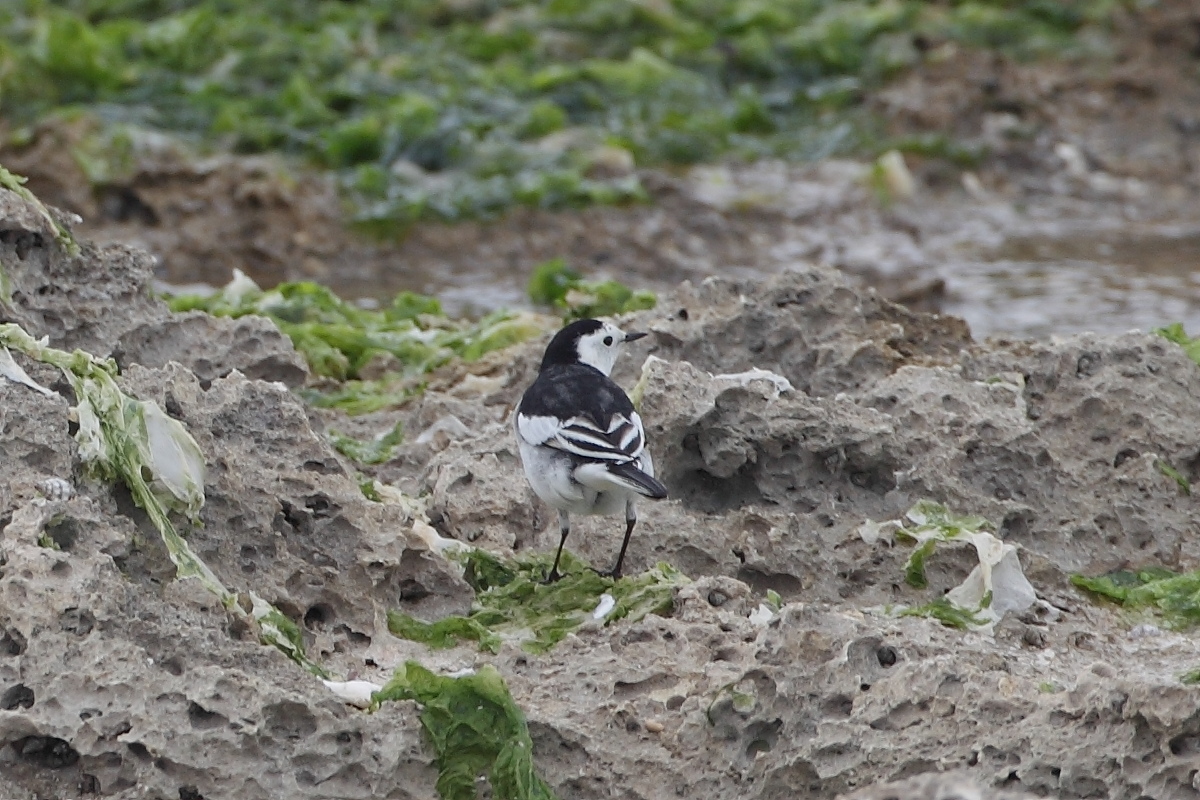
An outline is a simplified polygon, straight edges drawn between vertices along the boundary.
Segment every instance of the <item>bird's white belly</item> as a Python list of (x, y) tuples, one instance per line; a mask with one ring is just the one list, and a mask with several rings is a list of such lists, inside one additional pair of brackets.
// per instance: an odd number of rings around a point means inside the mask
[(628, 493), (616, 491), (596, 491), (581, 484), (572, 477), (577, 462), (569, 455), (553, 449), (531, 445), (518, 437), (520, 454), (526, 475), (533, 490), (541, 499), (556, 509), (573, 514), (590, 514), (609, 515), (624, 514)]

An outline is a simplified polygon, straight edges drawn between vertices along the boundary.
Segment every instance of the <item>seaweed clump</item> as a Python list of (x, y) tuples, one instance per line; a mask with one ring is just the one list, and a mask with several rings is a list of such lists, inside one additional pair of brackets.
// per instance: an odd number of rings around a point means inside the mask
[(374, 705), (389, 701), (413, 700), (421, 706), (421, 723), (435, 751), (439, 773), (436, 789), (443, 800), (477, 800), (477, 779), (486, 776), (496, 797), (502, 800), (555, 800), (555, 794), (537, 773), (532, 760), (532, 742), (524, 715), (515, 703), (500, 674), (493, 666), (486, 665), (471, 674), (453, 677), (436, 675), (416, 662), (410, 661), (397, 669), (387, 685), (373, 695)]
[[(689, 580), (669, 564), (662, 563), (640, 575), (614, 580), (592, 571), (566, 550), (561, 565), (566, 575), (550, 585), (542, 582), (551, 564), (548, 553), (506, 561), (477, 548), (453, 556), (462, 560), (466, 579), (476, 592), (476, 601), (468, 616), (451, 616), (430, 624), (394, 610), (387, 615), (391, 633), (440, 649), (468, 641), (476, 642), (480, 649), (496, 654), (504, 641), (514, 641), (529, 653), (545, 653), (583, 623), (596, 619), (608, 624), (621, 619), (637, 621), (649, 614), (667, 614), (673, 607), (675, 590)], [(611, 609), (599, 615), (609, 603), (604, 598), (611, 597)]]

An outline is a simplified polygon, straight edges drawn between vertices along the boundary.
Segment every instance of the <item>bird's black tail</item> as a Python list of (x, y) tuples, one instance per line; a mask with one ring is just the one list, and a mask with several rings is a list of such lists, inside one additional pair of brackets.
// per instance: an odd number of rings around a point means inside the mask
[(642, 471), (634, 462), (606, 464), (609, 473), (621, 480), (629, 489), (652, 499), (662, 499), (667, 497), (668, 492), (666, 487), (656, 479)]

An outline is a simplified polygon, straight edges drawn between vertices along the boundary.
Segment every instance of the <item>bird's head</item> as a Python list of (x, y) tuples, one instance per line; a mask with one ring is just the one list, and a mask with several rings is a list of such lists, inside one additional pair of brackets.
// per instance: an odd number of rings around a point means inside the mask
[(625, 332), (610, 323), (592, 319), (574, 321), (562, 329), (554, 336), (546, 349), (541, 368), (557, 364), (566, 365), (578, 363), (589, 365), (606, 375), (610, 374), (623, 344), (644, 337), (645, 333)]

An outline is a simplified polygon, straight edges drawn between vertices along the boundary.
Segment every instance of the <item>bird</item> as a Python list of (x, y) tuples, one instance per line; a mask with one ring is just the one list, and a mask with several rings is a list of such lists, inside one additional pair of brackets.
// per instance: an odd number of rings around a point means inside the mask
[(635, 500), (641, 496), (657, 500), (667, 497), (667, 488), (656, 478), (641, 419), (626, 393), (609, 376), (624, 344), (645, 337), (645, 332), (625, 332), (609, 322), (591, 319), (573, 321), (555, 334), (546, 349), (536, 378), (523, 395), (516, 412), (514, 426), (524, 473), (535, 494), (557, 511), (561, 537), (553, 564), (544, 581), (549, 584), (561, 578), (558, 568), (573, 514), (625, 515), (626, 531), (613, 569), (598, 574), (620, 579), (625, 554), (637, 520)]

